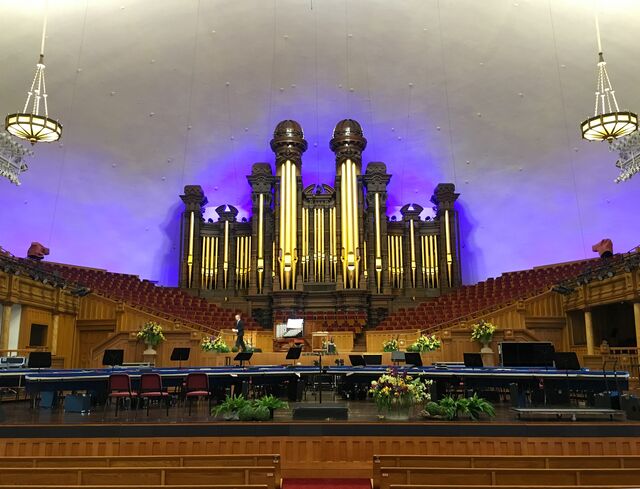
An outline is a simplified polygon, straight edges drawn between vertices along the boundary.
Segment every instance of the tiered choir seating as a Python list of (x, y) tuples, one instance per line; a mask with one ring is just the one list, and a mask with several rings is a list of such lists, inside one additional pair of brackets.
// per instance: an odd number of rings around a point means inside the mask
[(600, 489), (615, 487), (632, 487), (640, 481), (640, 456), (503, 456), (417, 455), (395, 456), (374, 456), (373, 489), (456, 489), (464, 487), (472, 487), (479, 489), (498, 487), (502, 489), (511, 488), (526, 489), (530, 488), (571, 487), (589, 487)]
[(288, 318), (301, 318), (308, 322), (313, 321), (316, 325), (316, 329), (326, 331), (352, 331), (359, 332), (364, 328), (367, 323), (367, 313), (363, 311), (295, 311), (286, 312), (277, 310), (274, 314), (274, 324), (285, 323)]
[(565, 264), (536, 268), (529, 270), (506, 273), (497, 278), (490, 278), (477, 284), (469, 286), (464, 286), (446, 295), (421, 303), (416, 308), (401, 308), (391, 314), (377, 326), (377, 329), (388, 330), (416, 329), (427, 330), (433, 330), (447, 322), (486, 310), (494, 309), (517, 300), (523, 299), (547, 290), (553, 285), (565, 279), (579, 275), (584, 269), (589, 260)]
[(0, 462), (0, 489), (11, 486), (15, 487), (46, 488), (81, 486), (85, 488), (110, 487), (126, 488), (141, 487), (149, 488), (160, 487), (188, 488), (195, 487), (259, 489), (275, 489), (280, 487), (280, 456), (271, 454), (250, 455), (215, 455), (107, 456), (35, 457), (5, 457)]
[[(41, 263), (49, 270), (57, 273), (67, 280), (89, 287), (93, 291), (114, 299), (121, 300), (132, 305), (166, 317), (181, 319), (201, 326), (204, 331), (212, 331), (233, 326), (235, 311), (221, 308), (201, 298), (192, 296), (176, 288), (158, 286), (146, 280), (141, 280), (138, 276), (110, 272), (103, 270), (48, 263)], [(245, 329), (250, 330), (259, 328), (258, 324), (250, 318), (245, 318)]]

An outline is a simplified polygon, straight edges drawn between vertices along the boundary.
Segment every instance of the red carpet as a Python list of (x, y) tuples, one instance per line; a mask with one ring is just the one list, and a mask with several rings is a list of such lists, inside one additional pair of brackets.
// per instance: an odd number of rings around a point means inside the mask
[(369, 479), (307, 479), (292, 479), (288, 478), (284, 480), (282, 489), (371, 489), (371, 483)]

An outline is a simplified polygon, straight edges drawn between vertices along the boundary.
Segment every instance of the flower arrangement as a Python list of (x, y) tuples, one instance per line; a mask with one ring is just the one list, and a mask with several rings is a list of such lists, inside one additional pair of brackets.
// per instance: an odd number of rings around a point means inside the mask
[(483, 320), (480, 320), (477, 324), (473, 325), (471, 336), (471, 340), (485, 344), (490, 342), (496, 330), (496, 326), (490, 323)]
[(398, 351), (399, 349), (399, 343), (397, 338), (392, 338), (388, 340), (383, 342), (383, 352), (391, 352)]
[(204, 336), (200, 344), (201, 349), (206, 352), (213, 351), (220, 353), (227, 353), (231, 351), (229, 347), (220, 335), (214, 338), (206, 336)]
[(436, 350), (441, 347), (441, 341), (434, 335), (429, 336), (425, 335), (421, 335), (417, 340), (417, 341), (410, 345), (407, 349), (408, 352), (425, 352), (432, 351)]
[(161, 325), (153, 321), (149, 321), (144, 323), (140, 330), (137, 334), (136, 337), (143, 340), (146, 343), (153, 347), (158, 345), (166, 339), (163, 333), (163, 329)]
[(400, 374), (394, 369), (384, 374), (376, 381), (372, 381), (369, 391), (373, 398), (380, 412), (388, 412), (395, 408), (407, 408), (412, 405), (421, 403), (430, 399), (430, 395), (426, 387), (431, 384), (432, 380), (422, 380), (419, 378), (415, 378), (405, 373)]

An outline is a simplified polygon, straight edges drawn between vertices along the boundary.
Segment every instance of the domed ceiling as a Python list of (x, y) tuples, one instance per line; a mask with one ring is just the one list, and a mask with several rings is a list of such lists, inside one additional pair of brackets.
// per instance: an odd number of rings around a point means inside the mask
[[(246, 180), (253, 162), (274, 162), (269, 143), (277, 122), (288, 119), (299, 122), (309, 143), (302, 167), (304, 185), (334, 182), (335, 167), (329, 145), (335, 124), (344, 118), (359, 121), (368, 143), (362, 161), (384, 161), (392, 177), (389, 188), (390, 210), (396, 213), (407, 202), (427, 206), (433, 187), (440, 182), (455, 182), (462, 225), (464, 279), (467, 284), (511, 270), (593, 256), (590, 245), (607, 236), (619, 252), (640, 244), (640, 177), (615, 185), (617, 155), (606, 144), (581, 141), (577, 124), (592, 114), (597, 62), (593, 3), (580, 0), (224, 0), (50, 0), (46, 57), (50, 115), (65, 124), (62, 143), (36, 145), (20, 187), (0, 179), (0, 245), (23, 257), (31, 240), (51, 247), (50, 260), (132, 273), (169, 285), (177, 283), (180, 195), (185, 184), (202, 184), (211, 206), (233, 204), (248, 218), (251, 192)], [(20, 111), (37, 62), (44, 5), (41, 0), (1, 0), (0, 7), (0, 113)], [(640, 110), (640, 45), (636, 28), (640, 23), (640, 1), (602, 1), (600, 22), (607, 65), (622, 109)]]

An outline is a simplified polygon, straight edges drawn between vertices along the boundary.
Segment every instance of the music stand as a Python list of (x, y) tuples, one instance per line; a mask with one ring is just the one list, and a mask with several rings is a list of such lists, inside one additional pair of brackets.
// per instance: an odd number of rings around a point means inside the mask
[(484, 367), (481, 353), (463, 353), (464, 366), (468, 368), (482, 368)]
[(52, 364), (52, 357), (51, 352), (38, 352), (34, 351), (29, 354), (28, 363), (27, 367), (37, 369), (46, 368), (50, 368)]
[(241, 368), (242, 367), (244, 366), (243, 363), (250, 360), (253, 354), (253, 352), (238, 352), (234, 358), (234, 362), (235, 361), (239, 362)]
[[(302, 347), (291, 347), (287, 352), (286, 356), (286, 360), (290, 360), (294, 361), (299, 359), (301, 355)], [(295, 365), (295, 362), (292, 362), (292, 365)]]
[(124, 349), (106, 349), (103, 354), (102, 363), (103, 366), (108, 366), (112, 368), (116, 366), (123, 365), (124, 361)]
[(397, 351), (393, 351), (391, 354), (391, 359), (394, 364), (397, 365), (401, 362), (405, 362), (405, 352)]
[(179, 361), (179, 369), (183, 361), (188, 361), (190, 354), (190, 348), (186, 347), (174, 347), (171, 354), (170, 361)]
[[(382, 355), (376, 354), (372, 355), (363, 355), (364, 361), (366, 366), (375, 366), (382, 365)], [(405, 357), (406, 359), (406, 354)]]
[(350, 353), (349, 358), (351, 365), (355, 367), (360, 367), (358, 366), (364, 367), (366, 364), (363, 355), (357, 355), (351, 354)]
[(580, 366), (578, 358), (575, 352), (554, 352), (554, 358), (555, 368), (559, 370), (580, 370)]
[(406, 365), (411, 365), (415, 367), (422, 367), (423, 365), (421, 355), (419, 352), (409, 352), (405, 353), (405, 361)]

